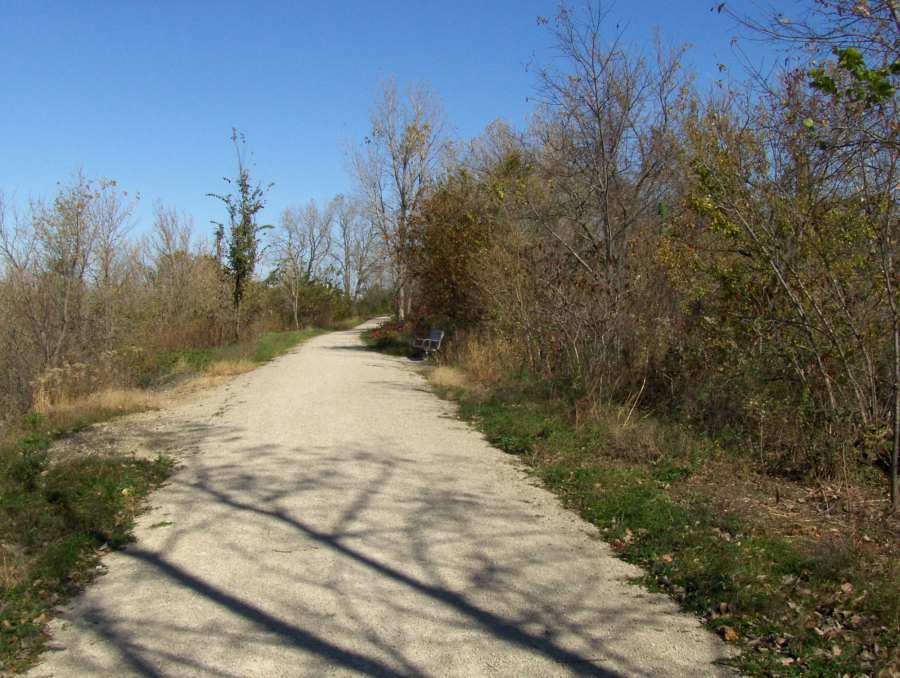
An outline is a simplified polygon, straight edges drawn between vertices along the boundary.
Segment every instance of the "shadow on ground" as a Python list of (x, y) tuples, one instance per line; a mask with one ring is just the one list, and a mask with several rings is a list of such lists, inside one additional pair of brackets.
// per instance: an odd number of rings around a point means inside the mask
[[(183, 467), (155, 498), (166, 514), (147, 516), (136, 543), (117, 555), (108, 575), (77, 604), (70, 620), (78, 634), (66, 654), (84, 674), (108, 674), (109, 658), (91, 649), (98, 640), (115, 648), (116, 661), (134, 674), (149, 676), (192, 674), (235, 676), (247, 674), (246, 657), (259, 656), (253, 671), (318, 675), (336, 669), (372, 676), (467, 675), (470, 665), (482, 672), (521, 676), (521, 664), (504, 664), (507, 653), (534, 665), (530, 675), (560, 674), (606, 676), (645, 673), (648, 665), (620, 652), (618, 639), (668, 623), (657, 607), (597, 594), (614, 575), (605, 572), (594, 551), (560, 543), (557, 522), (544, 520), (545, 505), (528, 498), (500, 498), (487, 481), (462, 483), (452, 469), (472, 459), (454, 450), (418, 454), (404, 434), (315, 447), (288, 442), (251, 444), (261, 436), (243, 426), (216, 424), (214, 418), (207, 424), (175, 420), (166, 431), (132, 431), (150, 446), (162, 436), (169, 446), (217, 451), (185, 457)], [(421, 390), (421, 383), (373, 382), (379, 389)], [(683, 676), (695, 667), (666, 667)], [(367, 352), (363, 347), (339, 350)]]

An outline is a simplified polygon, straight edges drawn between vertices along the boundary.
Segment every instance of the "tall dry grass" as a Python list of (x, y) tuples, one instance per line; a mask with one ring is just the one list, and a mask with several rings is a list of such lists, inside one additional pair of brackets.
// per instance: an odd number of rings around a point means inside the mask
[(433, 385), (439, 388), (456, 389), (462, 389), (471, 388), (472, 383), (463, 370), (457, 367), (443, 366), (438, 366), (429, 372), (427, 377), (429, 382)]
[(69, 430), (85, 424), (121, 415), (162, 408), (167, 403), (167, 397), (159, 393), (139, 388), (121, 388), (109, 387), (81, 397), (62, 399), (35, 410), (43, 416), (52, 430)]
[(211, 363), (204, 371), (207, 376), (214, 377), (226, 377), (246, 373), (258, 366), (252, 361), (248, 359), (238, 359), (236, 360), (222, 360)]
[(462, 336), (450, 345), (447, 357), (449, 361), (465, 366), (466, 373), (476, 382), (491, 385), (499, 383), (524, 364), (522, 352), (515, 341), (508, 340), (498, 334), (483, 332), (485, 333), (470, 333)]
[[(96, 391), (88, 393), (80, 389), (70, 388), (73, 375), (83, 376), (91, 371), (83, 365), (73, 365), (64, 370), (55, 370), (41, 382), (41, 386), (36, 392), (33, 411), (41, 415), (52, 430), (68, 430), (112, 417), (163, 408), (173, 400), (203, 389), (219, 385), (232, 376), (245, 373), (255, 368), (256, 364), (248, 359), (216, 361), (207, 366), (202, 372), (194, 372), (185, 367), (183, 371), (190, 376), (175, 388), (165, 392), (110, 383), (99, 385)], [(62, 378), (63, 373), (71, 379), (68, 383)], [(87, 378), (88, 383), (97, 383)]]

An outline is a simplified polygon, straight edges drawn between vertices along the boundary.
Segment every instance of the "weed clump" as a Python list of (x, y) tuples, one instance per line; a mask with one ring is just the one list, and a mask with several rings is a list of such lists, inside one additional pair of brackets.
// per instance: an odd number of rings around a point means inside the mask
[(17, 671), (29, 666), (45, 641), (43, 627), (52, 616), (52, 609), (79, 590), (95, 576), (100, 549), (121, 547), (131, 541), (134, 518), (141, 511), (143, 498), (172, 472), (173, 462), (164, 456), (151, 461), (121, 457), (86, 457), (53, 461), (47, 451), (55, 433), (46, 427), (46, 419), (31, 413), (24, 424), (32, 430), (19, 440), (0, 448), (0, 620), (0, 671)]

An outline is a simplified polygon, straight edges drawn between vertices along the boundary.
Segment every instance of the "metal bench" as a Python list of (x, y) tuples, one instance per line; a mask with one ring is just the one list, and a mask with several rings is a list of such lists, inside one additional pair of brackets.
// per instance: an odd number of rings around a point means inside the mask
[(444, 335), (444, 331), (433, 327), (427, 337), (416, 337), (411, 344), (412, 348), (423, 352), (426, 358), (440, 349)]

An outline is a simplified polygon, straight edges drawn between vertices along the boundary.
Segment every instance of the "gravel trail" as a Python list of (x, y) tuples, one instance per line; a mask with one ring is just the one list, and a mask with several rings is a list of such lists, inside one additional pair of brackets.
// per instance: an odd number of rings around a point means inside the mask
[(183, 466), (152, 498), (153, 509), (139, 519), (136, 544), (103, 558), (107, 571), (50, 626), (59, 650), (47, 652), (30, 676), (661, 676), (731, 676), (712, 662), (725, 656), (726, 646), (665, 598), (626, 583), (638, 571), (613, 557), (594, 529), (560, 507), (557, 499), (534, 483), (513, 458), (490, 447), (478, 433), (454, 418), (452, 405), (435, 397), (409, 361), (364, 351), (356, 330), (319, 336), (289, 354), (166, 411), (129, 418), (116, 424), (146, 448), (177, 453)]

